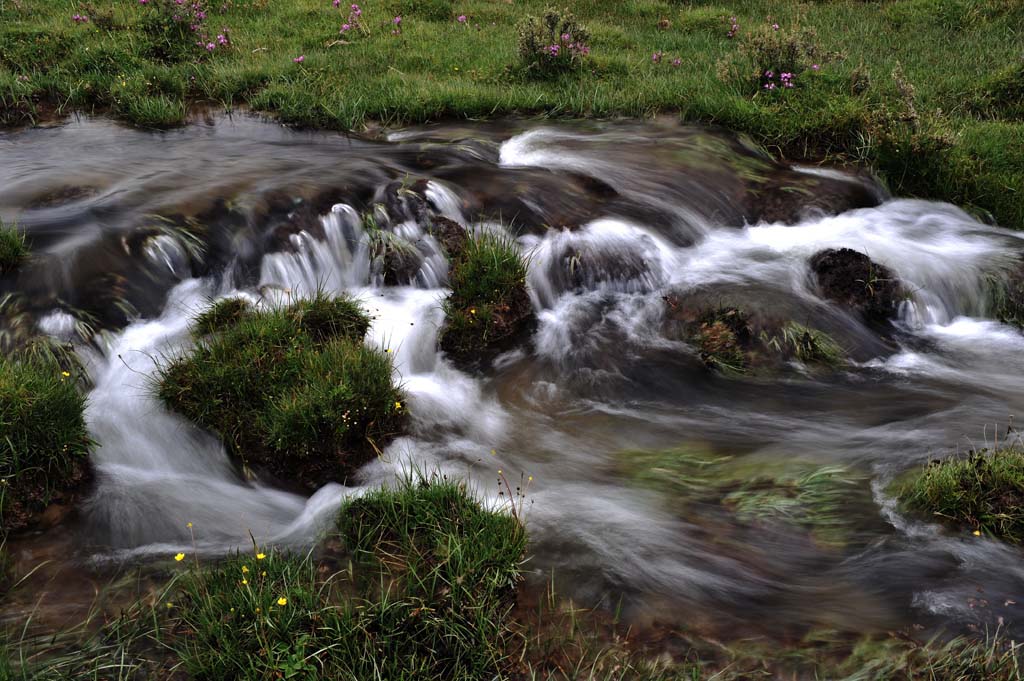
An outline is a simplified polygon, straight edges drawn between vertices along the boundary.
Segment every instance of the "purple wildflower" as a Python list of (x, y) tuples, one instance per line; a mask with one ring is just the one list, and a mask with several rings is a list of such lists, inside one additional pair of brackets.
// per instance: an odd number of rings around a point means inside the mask
[(460, 23), (464, 23), (463, 24), (467, 22), (467, 16), (463, 14), (457, 17), (457, 21)]
[(301, 55), (293, 59), (293, 62), (301, 64), (305, 61), (305, 55)]

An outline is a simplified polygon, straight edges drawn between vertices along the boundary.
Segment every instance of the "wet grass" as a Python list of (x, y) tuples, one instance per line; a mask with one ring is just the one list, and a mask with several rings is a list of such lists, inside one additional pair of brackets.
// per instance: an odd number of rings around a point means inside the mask
[(222, 301), (198, 317), (193, 328), (196, 346), (193, 352), (163, 365), (156, 390), (163, 403), (219, 435), (231, 453), (246, 465), (261, 468), (284, 480), (314, 489), (330, 480), (340, 481), (372, 457), (400, 429), (405, 416), (402, 393), (394, 383), (391, 357), (382, 350), (368, 347), (363, 341), (370, 320), (359, 304), (348, 298), (317, 297), (282, 308), (254, 310), (236, 301)]
[(512, 340), (522, 329), (533, 312), (526, 289), (527, 261), (519, 252), (514, 241), (505, 236), (483, 232), (471, 236), (451, 265), (449, 284), (452, 292), (443, 304), (445, 323), (439, 338), (441, 348), (458, 361), (469, 361), (503, 347), (504, 342)]
[(25, 238), (15, 225), (8, 225), (0, 220), (0, 276), (10, 274), (18, 270), (27, 260), (30, 252)]
[(27, 527), (34, 516), (54, 501), (63, 499), (88, 478), (88, 454), (92, 445), (84, 419), (85, 398), (77, 385), (77, 378), (53, 357), (42, 353), (22, 354), (15, 356), (0, 355), (0, 535)]
[[(166, 34), (153, 30), (154, 5), (136, 3), (10, 0), (0, 10), (0, 121), (12, 125), (74, 110), (107, 112), (142, 126), (164, 126), (183, 122), (188, 106), (250, 107), (299, 125), (353, 130), (375, 121), (393, 125), (451, 118), (480, 118), (514, 114), (572, 117), (645, 116), (668, 113), (741, 131), (774, 152), (793, 158), (867, 162), (882, 174), (896, 192), (944, 199), (985, 210), (1011, 229), (1024, 227), (1021, 137), (1021, 30), (1024, 6), (1014, 0), (957, 1), (893, 0), (882, 5), (853, 1), (802, 3), (786, 0), (756, 0), (739, 4), (648, 0), (615, 3), (581, 0), (572, 9), (589, 34), (590, 53), (581, 66), (538, 77), (519, 66), (517, 25), (527, 14), (541, 15), (547, 2), (531, 0), (510, 4), (479, 0), (363, 3), (362, 30), (338, 34), (349, 9), (318, 0), (272, 3), (255, 0), (210, 3), (204, 30), (210, 40), (228, 27), (231, 46), (205, 51), (190, 37), (168, 46)], [(794, 88), (757, 89), (753, 69), (769, 64), (797, 73)], [(786, 59), (788, 44), (775, 38), (782, 35), (799, 48), (799, 55)], [(75, 24), (71, 15), (93, 13), (90, 22)], [(393, 15), (403, 14), (400, 34), (394, 34)], [(739, 29), (729, 38), (733, 15)]]
[(903, 505), (907, 510), (962, 530), (968, 530), (1018, 544), (1024, 542), (1024, 451), (1018, 448), (977, 452), (963, 458), (953, 457), (932, 462), (922, 470), (913, 472), (905, 479), (897, 484), (896, 491)]

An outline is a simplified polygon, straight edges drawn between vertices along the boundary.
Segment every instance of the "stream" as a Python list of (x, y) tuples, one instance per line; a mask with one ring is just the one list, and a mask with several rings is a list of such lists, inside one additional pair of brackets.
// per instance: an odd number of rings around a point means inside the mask
[[(943, 203), (895, 198), (866, 173), (778, 164), (735, 134), (671, 123), (455, 123), (355, 137), (290, 129), (253, 118), (234, 116), (161, 133), (132, 130), (104, 120), (78, 119), (56, 127), (0, 132), (0, 217), (27, 230), (37, 258), (0, 290), (17, 296), (39, 331), (73, 342), (90, 376), (87, 422), (94, 440), (95, 486), (71, 518), (52, 529), (12, 540), (8, 548), (21, 570), (48, 558), (50, 581), (5, 600), (0, 617), (17, 620), (31, 610), (66, 608), (95, 596), (88, 574), (165, 558), (195, 541), (200, 553), (216, 556), (257, 542), (303, 548), (312, 545), (344, 500), (411, 470), (466, 478), (487, 503), (502, 504), (500, 476), (519, 486), (531, 545), (526, 571), (539, 584), (551, 576), (562, 594), (637, 622), (698, 623), (719, 631), (781, 632), (818, 627), (869, 633), (915, 626), (956, 630), (1002, 626), (1024, 634), (1024, 563), (1019, 549), (902, 516), (887, 488), (896, 475), (936, 457), (1013, 440), (1012, 417), (1024, 410), (1024, 334), (993, 319), (988, 291), (1018, 266), (1024, 237)], [(307, 498), (272, 480), (244, 480), (217, 440), (161, 406), (152, 393), (158, 365), (190, 348), (189, 323), (216, 299), (235, 295), (276, 305), (319, 290), (352, 294), (374, 317), (367, 343), (391, 350), (412, 418), (410, 429), (345, 485), (329, 484)], [(527, 340), (477, 373), (459, 369), (436, 349), (448, 265), (426, 226), (432, 216), (444, 216), (470, 229), (507, 233), (529, 258), (528, 288), (538, 323)], [(696, 298), (739, 307), (827, 331), (850, 358), (837, 371), (814, 371), (797, 363), (781, 371), (735, 376), (709, 370), (671, 322), (676, 301)], [(678, 483), (675, 470), (651, 454), (670, 451), (771, 477), (781, 470), (829, 471), (847, 485), (839, 503), (840, 539), (829, 540), (784, 513), (745, 516), (740, 498), (711, 499)], [(885, 332), (819, 295), (807, 261), (829, 247), (856, 249), (893, 272), (910, 292)], [(367, 216), (416, 252), (413, 266), (388, 276), (373, 252)]]

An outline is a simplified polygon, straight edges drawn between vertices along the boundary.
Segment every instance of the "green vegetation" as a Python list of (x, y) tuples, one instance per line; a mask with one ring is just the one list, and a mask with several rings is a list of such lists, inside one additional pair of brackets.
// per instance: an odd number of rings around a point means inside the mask
[(521, 332), (532, 315), (532, 308), (525, 286), (527, 262), (519, 253), (514, 241), (506, 237), (485, 232), (473, 235), (466, 243), (451, 265), (450, 280), (451, 294), (443, 304), (446, 320), (439, 338), (440, 347), (456, 360), (463, 362), (478, 361), (483, 354), (501, 349)]
[(54, 501), (62, 500), (88, 479), (88, 453), (92, 444), (87, 432), (84, 417), (85, 398), (76, 386), (76, 379), (51, 356), (37, 353), (16, 357), (0, 355), (0, 535), (27, 527), (34, 516)]
[(968, 529), (1014, 543), (1024, 543), (1024, 450), (1016, 448), (976, 452), (965, 458), (949, 458), (932, 462), (922, 470), (916, 471), (896, 484), (896, 491), (905, 509), (960, 529)]
[(15, 225), (6, 225), (0, 220), (0, 276), (12, 273), (19, 269), (29, 257), (29, 250), (24, 235), (19, 232)]
[(372, 457), (388, 439), (400, 431), (405, 415), (401, 392), (393, 383), (391, 358), (385, 351), (365, 346), (363, 339), (371, 321), (358, 303), (348, 298), (330, 298), (321, 294), (280, 309), (254, 310), (237, 301), (222, 301), (198, 318), (194, 327), (195, 349), (191, 354), (167, 363), (161, 370), (157, 392), (164, 404), (220, 435), (229, 451), (248, 465), (264, 468), (280, 479), (295, 482), (314, 490), (328, 480), (340, 481)]
[[(1013, 0), (796, 3), (791, 0), (756, 0), (740, 3), (640, 0), (618, 3), (590, 0), (572, 3), (577, 22), (586, 25), (587, 54), (578, 53), (578, 65), (565, 70), (522, 69), (521, 41), (527, 15), (544, 16), (546, 0), (498, 3), (487, 0), (398, 0), (364, 4), (357, 26), (342, 34), (339, 29), (350, 20), (347, 1), (336, 9), (323, 0), (210, 2), (197, 36), (166, 22), (165, 0), (143, 3), (13, 0), (0, 5), (0, 123), (16, 124), (74, 110), (105, 111), (140, 125), (163, 126), (183, 122), (189, 105), (246, 106), (275, 114), (288, 123), (338, 129), (357, 129), (374, 120), (393, 125), (456, 117), (492, 117), (511, 113), (577, 117), (640, 116), (671, 112), (685, 120), (709, 122), (747, 133), (771, 151), (793, 158), (870, 163), (898, 193), (933, 197), (985, 209), (1011, 229), (1024, 226), (1024, 137), (1020, 35), (1024, 6)], [(780, 82), (781, 69), (793, 74), (791, 89)], [(769, 69), (776, 89), (764, 89)], [(559, 56), (569, 53), (558, 35)]]
[(177, 665), (193, 679), (449, 679), (456, 681), (501, 678), (518, 643), (511, 614), (526, 546), (526, 533), (515, 515), (484, 509), (459, 482), (436, 478), (407, 479), (393, 489), (381, 489), (344, 504), (339, 514), (338, 534), (328, 536), (328, 544), (340, 539), (350, 559), (328, 552), (322, 559), (260, 548), (205, 566), (195, 554), (177, 554), (173, 578), (161, 592), (116, 617), (98, 636), (88, 637), (75, 660), (59, 657), (28, 665), (13, 665), (4, 678), (89, 678), (103, 670), (99, 678), (166, 678), (159, 673)]
[[(664, 494), (666, 505), (691, 519), (700, 517), (700, 522), (715, 524), (725, 519), (725, 527), (781, 524), (807, 532), (821, 546), (842, 548), (855, 539), (861, 518), (871, 516), (854, 512), (857, 507), (871, 509), (872, 503), (866, 477), (842, 466), (824, 466), (798, 461), (767, 465), (762, 460), (751, 461), (741, 457), (717, 456), (698, 447), (690, 447), (661, 451), (625, 451), (618, 458), (620, 470), (637, 485)], [(730, 531), (722, 529), (723, 537)]]
[(786, 362), (798, 361), (807, 367), (833, 369), (842, 365), (845, 360), (845, 350), (826, 333), (792, 321), (783, 323), (756, 321), (743, 309), (728, 306), (700, 310), (694, 319), (684, 325), (684, 336), (696, 349), (701, 360), (707, 367), (728, 375), (737, 375), (780, 370)]

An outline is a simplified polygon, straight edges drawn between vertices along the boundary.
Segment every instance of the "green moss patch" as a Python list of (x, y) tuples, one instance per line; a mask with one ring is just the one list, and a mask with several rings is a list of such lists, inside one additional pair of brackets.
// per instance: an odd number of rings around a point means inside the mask
[(56, 361), (37, 354), (20, 358), (0, 356), (0, 534), (27, 527), (35, 515), (52, 503), (65, 501), (89, 479), (88, 454), (92, 445), (84, 419), (85, 398), (77, 387), (75, 378)]
[(374, 456), (387, 441), (401, 430), (405, 415), (402, 393), (394, 383), (391, 357), (383, 351), (365, 346), (363, 339), (371, 321), (358, 303), (348, 298), (318, 297), (279, 309), (254, 310), (236, 301), (222, 301), (198, 318), (193, 331), (197, 347), (189, 354), (162, 367), (156, 394), (169, 407), (219, 435), (230, 452), (247, 465), (266, 470), (279, 479), (314, 489), (328, 481), (341, 481)]
[(488, 233), (480, 233), (471, 237), (451, 264), (450, 285), (452, 292), (443, 305), (446, 320), (439, 337), (440, 348), (456, 361), (465, 364), (477, 362), (508, 347), (527, 327), (533, 316), (531, 304), (525, 285), (527, 270), (526, 260), (520, 255), (513, 241), (505, 237)]
[(973, 453), (965, 458), (954, 457), (933, 461), (924, 468), (912, 472), (896, 483), (895, 490), (904, 509), (958, 529), (975, 531), (1017, 544), (1024, 542), (1024, 450), (1015, 448)]
[(397, 489), (382, 489), (347, 503), (338, 515), (341, 538), (356, 560), (355, 572), (333, 573), (307, 555), (303, 557), (268, 550), (234, 557), (211, 569), (188, 569), (180, 585), (181, 596), (169, 608), (186, 634), (172, 644), (193, 678), (292, 678), (355, 679), (493, 679), (505, 668), (512, 631), (510, 615), (527, 535), (515, 517), (483, 509), (460, 483), (436, 480), (407, 481)]

